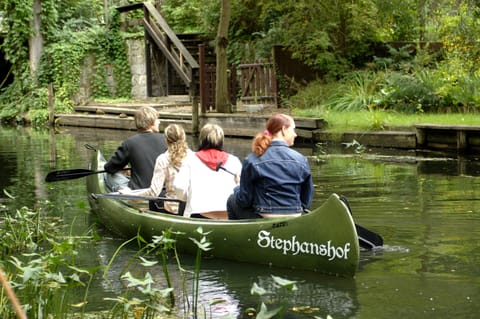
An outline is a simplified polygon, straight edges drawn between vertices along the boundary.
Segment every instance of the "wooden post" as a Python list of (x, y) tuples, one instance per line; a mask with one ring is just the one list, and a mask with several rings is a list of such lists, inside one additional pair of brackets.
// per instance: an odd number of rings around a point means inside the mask
[(198, 77), (199, 79), (198, 69), (193, 69), (192, 71), (190, 87), (190, 91), (192, 103), (192, 135), (196, 136), (197, 134), (198, 136), (199, 128), (199, 109), (198, 88), (199, 84)]
[(467, 136), (466, 131), (462, 130), (458, 130), (457, 133), (457, 150), (458, 152), (462, 152), (466, 151), (467, 147)]
[(416, 127), (416, 134), (417, 144), (417, 148), (421, 147), (422, 148), (425, 146), (426, 142), (426, 129), (424, 128)]
[(199, 44), (199, 86), (200, 100), (201, 112), (202, 114), (206, 113), (207, 104), (205, 88), (206, 72), (205, 67), (206, 69), (205, 60), (205, 45), (203, 44)]
[[(146, 83), (147, 87), (146, 89), (147, 97), (151, 97), (152, 95), (152, 80), (151, 61), (152, 57), (151, 56), (151, 47), (150, 43), (151, 39), (146, 29), (144, 29), (145, 53), (146, 75)], [(144, 7), (144, 18), (148, 23), (150, 20), (149, 14), (147, 8)]]
[(49, 83), (48, 86), (48, 102), (49, 120), (49, 125), (52, 126), (54, 125), (54, 98), (53, 87), (52, 83)]

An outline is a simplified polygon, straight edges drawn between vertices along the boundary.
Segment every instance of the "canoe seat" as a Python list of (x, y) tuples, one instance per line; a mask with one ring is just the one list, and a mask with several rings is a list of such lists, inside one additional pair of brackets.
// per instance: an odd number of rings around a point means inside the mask
[(209, 219), (224, 220), (228, 220), (228, 215), (227, 211), (211, 211), (209, 212), (194, 214), (191, 215), (192, 218), (204, 218)]

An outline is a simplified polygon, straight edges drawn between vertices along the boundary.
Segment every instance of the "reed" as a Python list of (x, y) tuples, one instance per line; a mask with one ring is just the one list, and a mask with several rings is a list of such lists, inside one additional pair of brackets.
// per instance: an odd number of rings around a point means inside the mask
[[(39, 209), (32, 210), (25, 207), (12, 212), (7, 209), (2, 210), (3, 215), (0, 216), (0, 227), (3, 235), (0, 244), (2, 258), (0, 263), (5, 272), (11, 286), (25, 315), (29, 318), (45, 318), (49, 317), (62, 318), (70, 318), (74, 313), (77, 318), (83, 318), (89, 286), (96, 269), (82, 269), (76, 265), (77, 248), (84, 244), (93, 240), (90, 236), (63, 236), (62, 229), (65, 225), (61, 219), (47, 216), (44, 209), (49, 203), (39, 203)], [(0, 303), (0, 318), (13, 318), (15, 315), (12, 308), (3, 299)], [(85, 289), (84, 298), (80, 301), (75, 298), (73, 292), (79, 287)]]

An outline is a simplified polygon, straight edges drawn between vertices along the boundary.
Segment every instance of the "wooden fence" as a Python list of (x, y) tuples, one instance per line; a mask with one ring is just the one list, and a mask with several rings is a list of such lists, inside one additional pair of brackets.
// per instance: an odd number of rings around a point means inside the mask
[(238, 67), (240, 73), (239, 77), (241, 97), (240, 98), (243, 103), (252, 104), (269, 104), (278, 105), (277, 90), (277, 82), (273, 63), (253, 63), (249, 64), (240, 64)]

